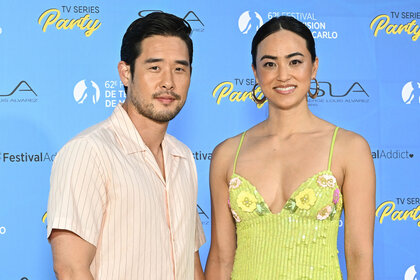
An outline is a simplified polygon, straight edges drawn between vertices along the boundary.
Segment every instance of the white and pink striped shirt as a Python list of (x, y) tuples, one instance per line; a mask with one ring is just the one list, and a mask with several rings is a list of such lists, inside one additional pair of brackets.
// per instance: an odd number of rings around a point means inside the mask
[(91, 266), (91, 272), (96, 280), (144, 279), (176, 279), (182, 280), (194, 278), (194, 254), (205, 241), (203, 229), (196, 209), (197, 189), (197, 179), (195, 163), (191, 152), (188, 147), (170, 135), (166, 134), (162, 143), (166, 180), (165, 181), (153, 155), (143, 141), (125, 110), (119, 104), (108, 119), (86, 130), (67, 143), (59, 152), (54, 162), (51, 177), (51, 186), (48, 207), (48, 237), (53, 229), (65, 229), (73, 232), (96, 247), (96, 254)]

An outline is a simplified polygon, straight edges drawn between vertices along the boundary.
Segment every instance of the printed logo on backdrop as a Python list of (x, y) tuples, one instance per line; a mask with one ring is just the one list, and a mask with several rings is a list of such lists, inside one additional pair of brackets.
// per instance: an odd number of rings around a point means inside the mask
[[(301, 12), (279, 11), (274, 12), (268, 12), (266, 18), (266, 22), (274, 17), (285, 16), (290, 16), (295, 18), (303, 23), (311, 30), (312, 34), (315, 39), (337, 39), (339, 35), (337, 31), (327, 28), (327, 22), (317, 19), (315, 13), (311, 12)], [(246, 11), (241, 14), (238, 20), (238, 24), (240, 32), (247, 35), (250, 31), (253, 35), (264, 23), (263, 17), (257, 12)]]
[(110, 107), (114, 108), (120, 103), (124, 102), (126, 96), (123, 83), (121, 81), (113, 80), (108, 80), (104, 82), (102, 90), (95, 81), (85, 79), (76, 83), (73, 90), (73, 96), (76, 103), (84, 105), (88, 104), (93, 105), (97, 105), (101, 98), (101, 92), (104, 92), (104, 103), (105, 107), (110, 108)]
[(416, 82), (410, 81), (403, 86), (402, 91), (402, 98), (405, 104), (420, 104), (420, 82)]
[[(370, 97), (364, 86), (362, 84), (364, 83), (357, 81), (353, 81), (340, 83), (339, 87), (336, 83), (332, 84), (332, 82), (326, 81), (319, 81), (320, 89), (318, 95), (315, 99), (308, 98), (308, 106), (317, 106), (323, 104), (352, 104), (369, 103)], [(311, 92), (314, 92), (316, 88), (316, 84), (312, 80), (311, 85)]]
[(91, 18), (92, 13), (94, 17), (101, 12), (99, 6), (68, 6), (64, 5), (57, 8), (52, 8), (48, 9), (41, 13), (38, 19), (38, 24), (41, 25), (43, 32), (54, 29), (57, 30), (81, 30), (86, 37), (90, 37), (95, 31), (99, 29), (102, 23), (99, 19)]
[(390, 200), (382, 202), (377, 208), (375, 213), (379, 220), (380, 225), (385, 222), (416, 222), (418, 227), (420, 228), (420, 197), (397, 197), (394, 201)]
[(57, 153), (47, 152), (30, 153), (28, 152), (13, 153), (5, 152), (0, 152), (0, 163), (36, 163), (49, 162), (53, 162)]
[(75, 100), (78, 104), (85, 104), (90, 103), (95, 104), (99, 101), (100, 97), (100, 90), (97, 84), (93, 81), (86, 82), (86, 80), (80, 80), (75, 86), (73, 91), (73, 95)]
[(209, 223), (209, 219), (210, 221), (209, 217), (200, 206), (201, 205), (197, 204), (197, 210), (200, 217), (200, 219), (203, 225), (208, 225)]
[(261, 15), (257, 12), (244, 11), (240, 16), (238, 20), (238, 27), (242, 34), (249, 34), (247, 33), (255, 34), (255, 33), (264, 23)]
[(38, 102), (38, 95), (34, 90), (29, 84), (27, 81), (22, 80), (11, 90), (9, 91), (1, 89), (0, 96), (0, 103), (33, 103)]
[(413, 265), (409, 267), (406, 271), (404, 276), (404, 280), (418, 280), (417, 275), (417, 273), (415, 269), (415, 265)]
[(0, 226), (0, 236), (5, 235), (7, 231), (5, 226)]
[(373, 159), (395, 160), (408, 160), (414, 158), (414, 153), (407, 151), (409, 150), (389, 149), (372, 149), (371, 154)]
[[(362, 85), (362, 82), (354, 81), (348, 83), (338, 89), (330, 82), (326, 81), (319, 81), (320, 89), (319, 93), (316, 99), (308, 99), (308, 105), (312, 106), (316, 106), (320, 104), (334, 104), (341, 103), (345, 104), (354, 103), (369, 103), (369, 95)], [(219, 106), (223, 102), (244, 102), (249, 99), (252, 103), (252, 89), (255, 83), (255, 78), (235, 78), (230, 81), (224, 81), (216, 85), (212, 92), (213, 97), (216, 98), (216, 102)], [(264, 95), (260, 87), (257, 87), (255, 93), (259, 99)], [(314, 81), (311, 85), (311, 90), (313, 93), (315, 89), (315, 85)], [(265, 103), (256, 106), (260, 109)]]
[(374, 17), (370, 24), (370, 28), (373, 32), (374, 37), (391, 35), (389, 36), (401, 36), (411, 38), (412, 41), (417, 41), (420, 35), (420, 27), (416, 20), (420, 20), (420, 11), (392, 11), (388, 14), (381, 14)]
[(1, 35), (3, 30), (2, 29), (0, 26), (0, 35)]
[[(190, 24), (191, 27), (193, 32), (203, 32), (204, 30), (204, 24), (203, 22), (197, 14), (197, 13), (191, 10), (184, 15), (177, 14), (178, 17), (181, 17)], [(143, 10), (138, 13), (139, 17), (143, 18), (144, 17), (151, 13), (156, 12), (164, 12), (161, 10)]]

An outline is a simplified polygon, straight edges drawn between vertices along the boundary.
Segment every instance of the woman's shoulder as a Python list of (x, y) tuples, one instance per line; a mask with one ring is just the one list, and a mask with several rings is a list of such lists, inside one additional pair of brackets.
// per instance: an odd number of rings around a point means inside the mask
[(224, 156), (223, 157), (229, 158), (233, 155), (235, 155), (240, 143), (241, 137), (242, 139), (243, 132), (239, 134), (226, 139), (217, 145), (213, 151), (212, 158)]
[(364, 154), (370, 154), (370, 148), (368, 143), (366, 139), (361, 135), (353, 131), (341, 128), (338, 131), (336, 139), (336, 143), (335, 145), (338, 150), (348, 158), (359, 157)]

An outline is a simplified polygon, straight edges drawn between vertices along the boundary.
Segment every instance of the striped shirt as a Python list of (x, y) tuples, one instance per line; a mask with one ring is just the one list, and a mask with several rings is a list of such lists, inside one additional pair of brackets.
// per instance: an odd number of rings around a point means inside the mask
[(170, 135), (166, 134), (162, 143), (166, 182), (152, 153), (145, 144), (125, 110), (119, 104), (108, 119), (86, 130), (67, 143), (59, 152), (54, 162), (51, 177), (51, 186), (48, 207), (48, 220), (47, 233), (49, 237), (53, 229), (65, 229), (73, 232), (96, 247), (96, 254), (90, 268), (93, 276), (96, 280), (136, 279), (194, 279), (194, 254), (205, 241), (203, 229), (196, 209), (197, 187), (197, 179), (195, 163), (191, 152), (188, 147)]

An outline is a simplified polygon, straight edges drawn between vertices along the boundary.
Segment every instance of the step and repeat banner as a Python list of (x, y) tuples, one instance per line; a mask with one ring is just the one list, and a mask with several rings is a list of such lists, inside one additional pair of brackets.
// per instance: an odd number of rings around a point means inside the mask
[[(419, 181), (420, 153), (420, 2), (404, 0), (394, 1), (281, 1), (187, 1), (134, 1), (96, 0), (12, 1), (0, 0), (0, 280), (41, 280), (54, 279), (50, 247), (46, 238), (46, 213), (51, 166), (57, 151), (68, 141), (82, 130), (107, 118), (117, 104), (125, 99), (124, 89), (117, 72), (122, 37), (130, 22), (153, 11), (169, 12), (187, 20), (193, 28), (194, 56), (192, 80), (187, 103), (176, 119), (170, 123), (169, 132), (189, 146), (197, 163), (199, 182), (198, 209), (208, 242), (199, 250), (204, 267), (211, 238), (210, 220), (211, 216), (208, 171), (213, 149), (220, 142), (247, 129), (267, 117), (267, 105), (257, 107), (250, 99), (250, 93), (255, 82), (251, 68), (251, 40), (257, 29), (274, 16), (287, 15), (302, 21), (310, 28), (315, 39), (319, 61), (318, 80), (322, 89), (319, 97), (309, 101), (310, 108), (316, 115), (344, 128), (357, 132), (366, 138), (370, 144), (377, 174), (376, 216), (374, 258), (376, 279), (399, 279), (412, 280), (420, 278), (420, 185)], [(341, 221), (338, 243), (341, 268), (345, 272), (343, 226)]]

